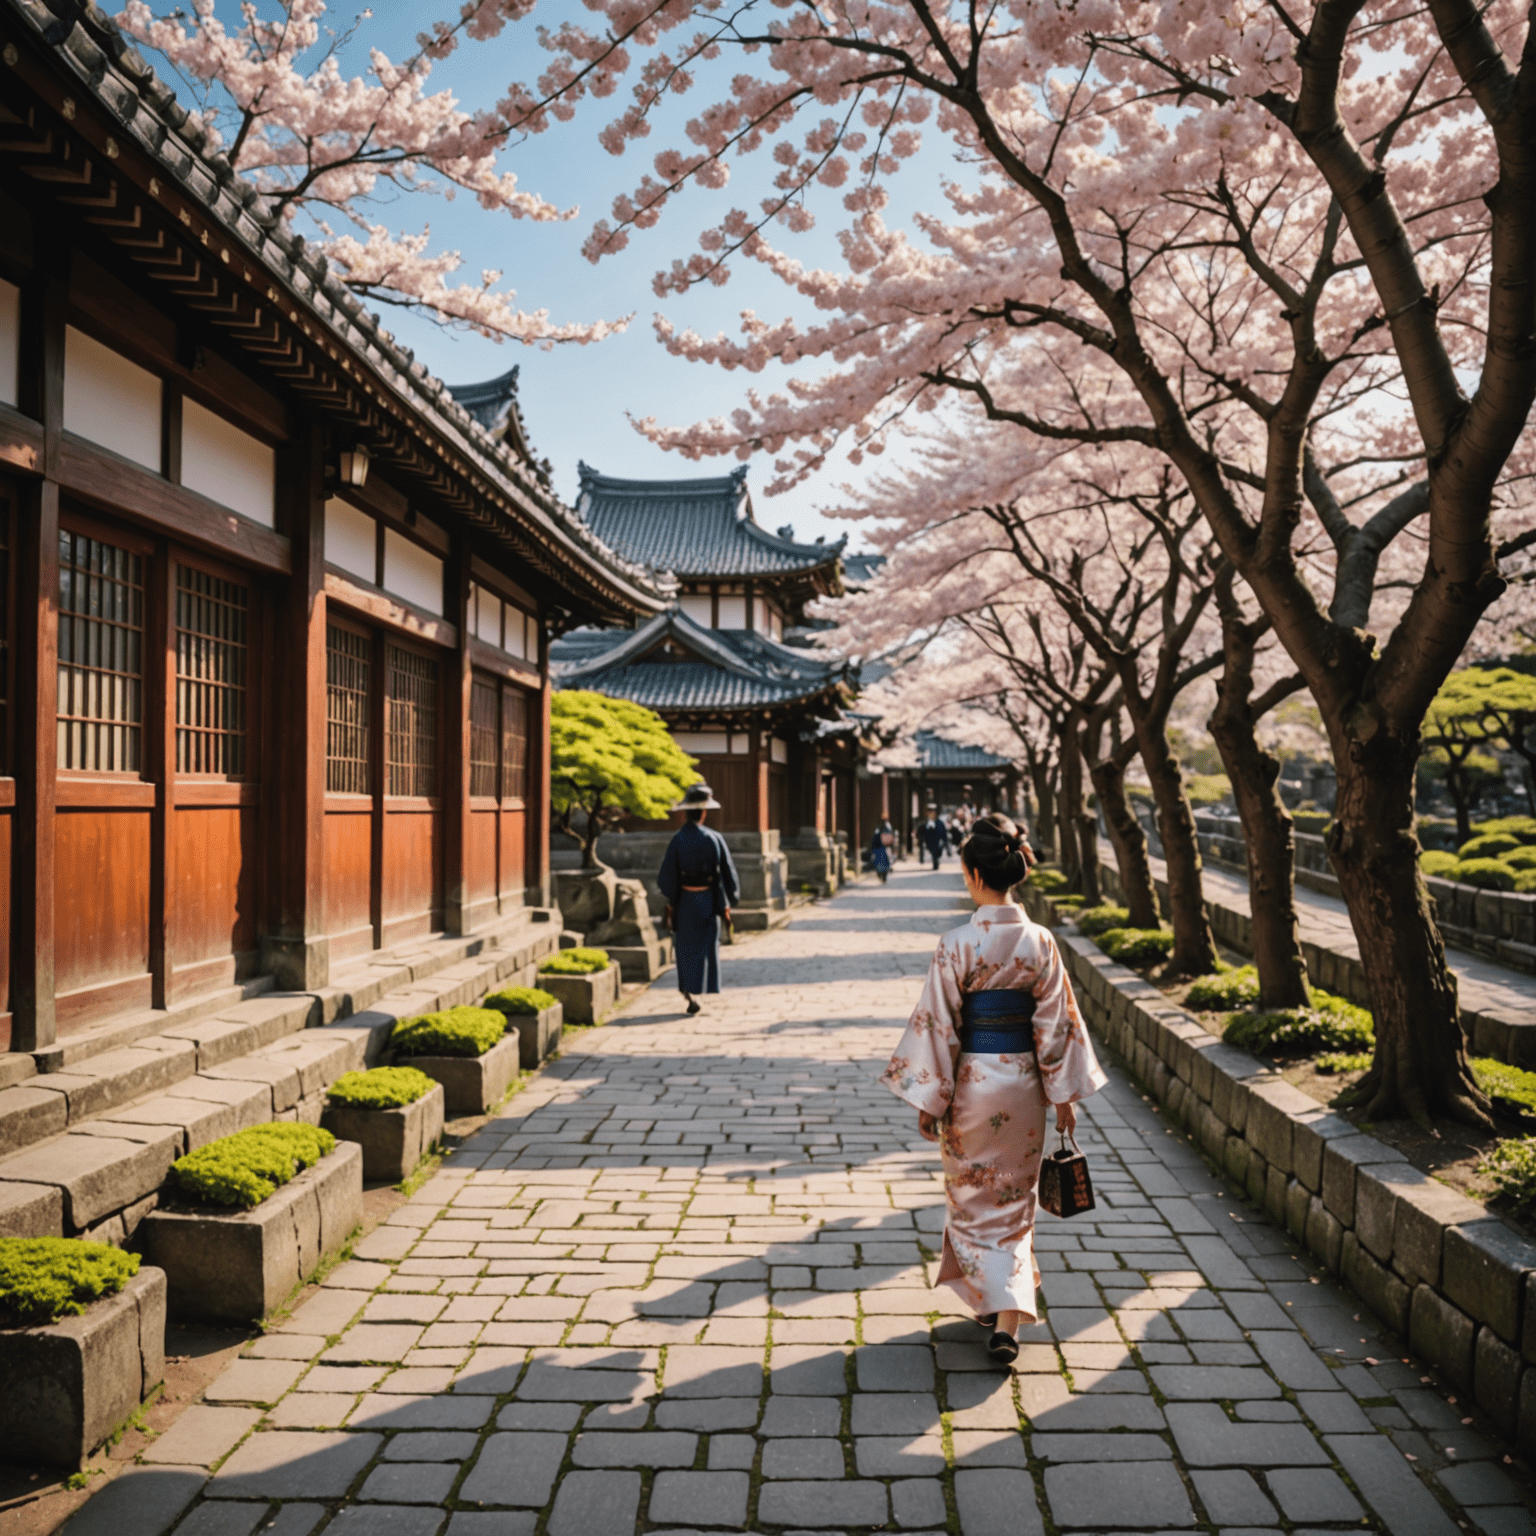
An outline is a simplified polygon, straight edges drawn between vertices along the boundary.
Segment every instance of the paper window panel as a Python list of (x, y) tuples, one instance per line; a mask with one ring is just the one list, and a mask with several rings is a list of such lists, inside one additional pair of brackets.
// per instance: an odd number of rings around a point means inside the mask
[(159, 474), (161, 468), (162, 383), (159, 378), (75, 328), (65, 328), (64, 428)]
[(744, 596), (727, 595), (723, 594), (718, 599), (718, 628), (724, 630), (743, 630), (747, 629), (746, 610), (746, 600)]
[(729, 754), (729, 733), (724, 730), (704, 730), (702, 731), (673, 731), (673, 738), (679, 748), (688, 754)]
[(385, 529), (385, 552), (384, 587), (393, 594), (434, 615), (442, 616), (444, 611), (443, 592), (443, 560), (391, 529)]
[(0, 280), (0, 402), (13, 407), (19, 405), (20, 305), (20, 291), (15, 285)]
[(268, 528), (275, 524), (276, 450), (190, 399), (182, 400), (181, 484)]
[(377, 582), (376, 522), (372, 516), (337, 498), (331, 498), (325, 504), (325, 561), (372, 584)]
[(713, 626), (713, 601), (710, 594), (684, 594), (678, 599), (682, 613), (698, 624), (707, 628)]

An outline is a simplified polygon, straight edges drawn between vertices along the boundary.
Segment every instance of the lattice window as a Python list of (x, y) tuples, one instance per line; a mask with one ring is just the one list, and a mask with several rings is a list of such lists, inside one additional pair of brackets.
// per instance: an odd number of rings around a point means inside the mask
[(178, 564), (176, 602), (177, 679), (176, 692), (176, 771), (180, 774), (214, 774), (239, 778), (246, 770), (246, 702), (249, 620), (247, 587)]
[(335, 793), (372, 794), (371, 765), (371, 641), (366, 637), (335, 625), (327, 625), (327, 791)]
[(502, 685), (502, 798), (526, 799), (528, 783), (528, 696), (515, 687)]
[(388, 738), (388, 794), (396, 796), (430, 796), (436, 793), (437, 749), (437, 665), (434, 660), (389, 644), (387, 648), (386, 689), (386, 726)]
[(472, 796), (492, 797), (497, 794), (499, 715), (499, 691), (496, 685), (476, 678), (473, 682), (471, 699), (470, 792)]
[(58, 635), (58, 768), (104, 772), (138, 772), (142, 767), (144, 586), (142, 556), (88, 536), (64, 530), (60, 534), (60, 581)]

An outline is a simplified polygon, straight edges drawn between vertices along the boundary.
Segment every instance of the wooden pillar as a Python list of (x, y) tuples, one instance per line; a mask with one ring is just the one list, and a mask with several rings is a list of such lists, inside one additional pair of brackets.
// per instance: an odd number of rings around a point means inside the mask
[(270, 671), (274, 748), (263, 761), (272, 865), (270, 916), (261, 944), (263, 968), (286, 990), (313, 990), (329, 984), (328, 942), (325, 933), (324, 828), (327, 743), (326, 599), (324, 589), (324, 515), (323, 438), (317, 426), (301, 429), (278, 453), (279, 528), (291, 539), (292, 568), (274, 615)]
[(444, 825), (444, 929), (450, 935), (467, 934), (473, 926), (468, 864), (472, 820), (470, 807), (472, 671), (468, 648), (469, 628), (470, 556), (467, 541), (461, 533), (455, 537), (447, 571), (447, 618), (457, 627), (457, 649), (444, 664), (443, 697), (447, 718), (443, 789)]
[(549, 633), (541, 614), (539, 628), (539, 661), (541, 677), (541, 690), (535, 709), (531, 709), (528, 778), (529, 809), (527, 831), (531, 844), (529, 861), (530, 885), (526, 899), (530, 905), (549, 907), (552, 898), (550, 852), (551, 822), (550, 787), (550, 746), (553, 687), (549, 663)]
[(766, 833), (770, 828), (769, 814), (771, 749), (769, 735), (766, 727), (758, 725), (751, 728), (751, 746), (756, 806), (755, 829), (760, 833)]
[(150, 886), (149, 903), (150, 927), (149, 957), (152, 1006), (168, 1007), (173, 996), (174, 938), (172, 930), (175, 884), (175, 821), (176, 644), (174, 570), (168, 555), (153, 561), (147, 595), (145, 635), (145, 771), (158, 788), (151, 820)]

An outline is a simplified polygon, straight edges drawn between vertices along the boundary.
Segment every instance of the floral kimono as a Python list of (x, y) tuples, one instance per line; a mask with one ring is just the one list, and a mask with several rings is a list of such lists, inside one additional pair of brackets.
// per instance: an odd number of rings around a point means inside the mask
[[(940, 1144), (946, 1180), (947, 1216), (938, 1283), (947, 1284), (979, 1315), (1015, 1309), (1034, 1321), (1039, 1274), (1032, 1243), (1038, 1180), (1045, 1142), (1047, 1106), (1085, 1099), (1108, 1081), (1097, 1062), (1053, 936), (1012, 904), (979, 907), (969, 923), (946, 934), (938, 945), (919, 1002), (882, 1079), (900, 1098), (940, 1119)], [(1034, 1053), (974, 1054), (961, 1050), (959, 1031), (965, 994), (995, 990), (1027, 991), (1034, 996)]]

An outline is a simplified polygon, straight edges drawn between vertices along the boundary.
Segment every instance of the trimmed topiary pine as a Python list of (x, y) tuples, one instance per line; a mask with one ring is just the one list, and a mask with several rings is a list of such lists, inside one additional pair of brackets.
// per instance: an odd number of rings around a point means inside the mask
[(432, 1091), (436, 1084), (434, 1079), (413, 1067), (379, 1067), (364, 1071), (354, 1071), (341, 1075), (327, 1090), (328, 1102), (334, 1106), (362, 1109), (392, 1109), (414, 1103)]
[(1472, 823), (1472, 829), (1475, 834), (1511, 834), (1523, 845), (1536, 844), (1536, 817), (1528, 815), (1513, 815)]
[(465, 1057), (481, 1057), (501, 1040), (507, 1029), (506, 1015), (497, 1009), (461, 1006), (398, 1022), (391, 1033), (390, 1044), (397, 1056), (416, 1057), (434, 1056)]
[(1458, 848), (1458, 857), (1464, 860), (1486, 858), (1496, 858), (1522, 845), (1522, 840), (1511, 832), (1477, 834)]
[(610, 963), (610, 957), (605, 949), (578, 946), (551, 954), (539, 964), (539, 973), (553, 975), (587, 975), (606, 970)]
[(1426, 876), (1446, 878), (1454, 881), (1460, 860), (1457, 855), (1446, 850), (1430, 849), (1421, 853), (1419, 857), (1419, 867)]
[(1516, 887), (1516, 871), (1500, 859), (1492, 857), (1475, 857), (1459, 859), (1453, 878), (1461, 883), (1472, 885), (1481, 889), (1497, 891), (1513, 891)]
[(488, 995), (484, 1000), (483, 1006), (511, 1016), (522, 1016), (535, 1015), (557, 1005), (558, 1000), (550, 993), (541, 989), (518, 986), (501, 989)]
[(1518, 872), (1524, 870), (1536, 868), (1536, 846), (1527, 845), (1509, 851), (1499, 856), (1499, 860)]
[(94, 1301), (118, 1294), (140, 1268), (139, 1256), (105, 1244), (57, 1237), (0, 1239), (0, 1327), (47, 1325), (65, 1316), (81, 1316)]
[(177, 1187), (190, 1198), (209, 1204), (248, 1209), (258, 1205), (303, 1169), (314, 1165), (335, 1148), (336, 1139), (329, 1131), (300, 1122), (281, 1122), (249, 1128), (203, 1146), (176, 1161), (170, 1170)]

